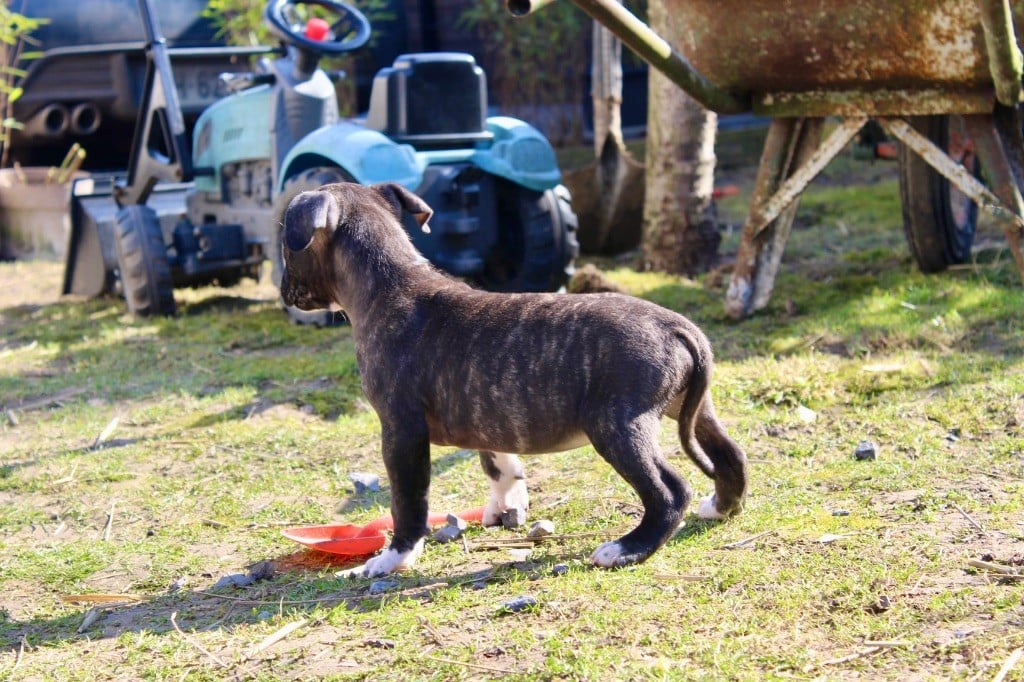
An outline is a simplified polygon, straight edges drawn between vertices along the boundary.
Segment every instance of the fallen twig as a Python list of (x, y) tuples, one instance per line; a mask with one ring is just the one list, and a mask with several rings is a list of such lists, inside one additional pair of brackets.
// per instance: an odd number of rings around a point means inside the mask
[(97, 448), (110, 437), (119, 424), (120, 419), (120, 415), (115, 415), (95, 439), (91, 447), (93, 449)]
[(70, 473), (66, 476), (60, 479), (53, 481), (52, 485), (55, 486), (73, 482), (75, 479), (75, 475), (77, 468), (78, 464), (77, 462), (72, 465)]
[(957, 504), (952, 502), (953, 508), (963, 516), (974, 529), (983, 534), (988, 534), (982, 525), (976, 521), (965, 511)]
[(544, 507), (540, 507), (535, 511), (546, 511), (560, 506), (566, 502), (572, 499), (572, 496), (567, 495), (557, 499), (554, 501), (543, 506)]
[(317, 604), (334, 601), (341, 601), (354, 598), (357, 594), (338, 594), (322, 597), (298, 600), (266, 600), (254, 599), (214, 593), (201, 590), (194, 590), (190, 593), (221, 600), (233, 602), (237, 604), (252, 606), (279, 605), (302, 605)]
[(894, 648), (907, 647), (912, 645), (912, 643), (904, 640), (865, 640), (862, 644), (867, 647), (890, 648)]
[(67, 603), (83, 603), (116, 605), (124, 603), (135, 603), (143, 600), (141, 596), (124, 593), (86, 593), (82, 594), (61, 595), (61, 600)]
[(87, 611), (81, 623), (75, 632), (79, 634), (84, 632), (96, 622), (104, 611), (104, 609), (97, 607), (93, 607)]
[(191, 638), (181, 630), (176, 621), (177, 612), (173, 611), (170, 617), (170, 621), (175, 631), (189, 644), (209, 658), (219, 666), (226, 668), (228, 665), (196, 641)]
[(506, 539), (498, 538), (489, 538), (469, 544), (468, 551), (482, 551), (496, 549), (530, 549), (539, 544), (545, 543), (584, 538), (611, 538), (621, 535), (622, 531), (607, 530), (565, 534), (555, 534), (530, 538), (522, 537)]
[(747, 545), (765, 536), (770, 535), (776, 532), (776, 529), (771, 529), (739, 541), (722, 546), (720, 549), (726, 550), (737, 549)]
[(422, 628), (429, 634), (435, 645), (443, 647), (445, 642), (444, 638), (438, 630), (432, 626), (428, 620), (424, 616), (420, 615), (417, 618)]
[(288, 636), (308, 623), (308, 619), (303, 618), (288, 624), (287, 624), (265, 638), (249, 652), (248, 658), (252, 659), (262, 652)]
[(427, 659), (443, 663), (461, 666), (491, 672), (505, 674), (517, 674), (513, 670), (460, 661), (434, 656), (426, 656)]
[(103, 541), (109, 541), (111, 534), (116, 500), (112, 500), (110, 510), (108, 513), (107, 520), (102, 537)]
[(1016, 648), (1010, 655), (1004, 663), (991, 682), (1002, 682), (1021, 659), (1024, 654), (1024, 648)]
[(855, 653), (841, 657), (822, 662), (819, 666), (828, 666), (841, 664), (871, 655), (883, 650), (886, 647), (875, 646), (871, 646)]
[(668, 574), (664, 573), (660, 573), (653, 576), (656, 580), (662, 580), (669, 581), (674, 580), (688, 582), (700, 582), (712, 579), (709, 576)]
[(1000, 574), (1007, 577), (1016, 578), (1024, 577), (1018, 567), (1004, 565), (975, 559), (972, 559), (967, 562), (969, 566)]
[(23, 659), (26, 643), (26, 637), (23, 635), (20, 641), (19, 648), (14, 662), (10, 671), (12, 673), (19, 667)]
[(5, 407), (8, 410), (18, 410), (23, 412), (45, 407), (52, 404), (60, 404), (62, 401), (86, 392), (86, 388), (68, 388), (60, 391), (50, 396), (46, 396), (22, 401)]

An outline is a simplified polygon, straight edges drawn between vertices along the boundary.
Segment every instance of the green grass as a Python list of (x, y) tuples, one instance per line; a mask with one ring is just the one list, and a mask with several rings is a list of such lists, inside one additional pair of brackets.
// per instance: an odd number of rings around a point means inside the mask
[[(369, 580), (338, 575), (346, 566), (303, 552), (279, 534), (284, 524), (370, 521), (386, 511), (389, 491), (355, 496), (348, 475), (356, 470), (382, 473), (377, 419), (361, 397), (350, 331), (300, 328), (287, 323), (267, 285), (177, 291), (180, 315), (169, 320), (131, 320), (118, 300), (59, 300), (60, 265), (50, 263), (0, 263), (0, 657), (0, 679), (495, 679), (991, 679), (1024, 638), (1024, 581), (1008, 582), (966, 563), (973, 559), (1024, 565), (1024, 290), (996, 231), (984, 224), (976, 263), (935, 277), (916, 273), (902, 240), (898, 195), (891, 166), (838, 160), (805, 195), (772, 303), (754, 318), (737, 324), (723, 315), (723, 282), (710, 276), (694, 281), (604, 263), (611, 277), (632, 292), (684, 313), (703, 326), (716, 347), (715, 401), (720, 415), (751, 458), (752, 489), (743, 515), (714, 525), (690, 517), (678, 536), (641, 567), (615, 571), (594, 570), (587, 560), (595, 545), (637, 522), (636, 496), (590, 448), (527, 460), (534, 518), (551, 518), (560, 536), (523, 556), (503, 547), (521, 533), (473, 528), (464, 544), (430, 545), (416, 569), (383, 594), (370, 595)], [(432, 508), (453, 511), (482, 504), (487, 488), (472, 452), (435, 449)], [(722, 250), (733, 250), (749, 191), (750, 169), (730, 168), (743, 192), (720, 203), (720, 217), (734, 227)], [(141, 600), (108, 608), (88, 627), (80, 627), (90, 606), (61, 599), (82, 593), (131, 593)], [(276, 561), (276, 575), (246, 588), (212, 588), (218, 579), (265, 560)], [(879, 444), (877, 461), (857, 462), (852, 453), (862, 439)], [(522, 594), (537, 599), (533, 609), (506, 614), (501, 605)], [(701, 495), (711, 486), (679, 457), (678, 465)], [(296, 621), (302, 626), (263, 649), (263, 638)], [(678, 448), (673, 424), (666, 423), (661, 442), (667, 452)]]

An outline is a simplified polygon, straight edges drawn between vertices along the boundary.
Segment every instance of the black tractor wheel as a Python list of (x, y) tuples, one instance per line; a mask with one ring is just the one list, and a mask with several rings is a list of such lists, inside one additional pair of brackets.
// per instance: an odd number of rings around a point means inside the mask
[(119, 210), (116, 216), (116, 228), (115, 232), (118, 261), (118, 274), (123, 295), (132, 314), (143, 317), (162, 315), (171, 317), (175, 312), (172, 278), (162, 229), (155, 211), (143, 205), (130, 205)]
[[(301, 192), (318, 190), (322, 185), (343, 182), (354, 182), (354, 178), (339, 167), (314, 167), (286, 180), (281, 193), (275, 201), (273, 213), (274, 237), (267, 251), (271, 262), (271, 276), (274, 286), (280, 288), (283, 271), (283, 262), (281, 252), (281, 236), (284, 214), (291, 200)], [(287, 305), (286, 310), (291, 320), (298, 324), (311, 324), (315, 326), (334, 326), (343, 322), (344, 318), (339, 314), (328, 311), (303, 311)]]
[[(969, 259), (977, 224), (978, 208), (976, 204), (911, 150), (901, 145), (898, 152), (900, 186), (904, 229), (911, 253), (920, 270), (926, 273), (940, 272), (952, 265), (964, 263)], [(917, 116), (908, 119), (914, 128), (929, 139), (976, 176), (981, 172), (970, 138), (965, 133), (962, 117), (950, 115)]]
[(528, 189), (505, 180), (497, 180), (498, 243), (487, 258), (483, 272), (475, 278), (475, 283), (485, 289), (493, 291), (535, 292), (556, 291), (567, 283), (572, 274), (579, 247), (576, 234), (577, 218), (571, 207), (568, 190), (561, 185), (541, 192)]

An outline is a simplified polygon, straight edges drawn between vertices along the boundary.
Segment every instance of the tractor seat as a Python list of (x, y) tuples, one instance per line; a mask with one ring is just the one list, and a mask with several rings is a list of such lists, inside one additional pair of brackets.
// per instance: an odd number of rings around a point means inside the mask
[(397, 57), (392, 66), (381, 69), (374, 78), (366, 121), (366, 127), (379, 131), (398, 142), (409, 144), (418, 149), (459, 148), (471, 147), (494, 136), (486, 129), (487, 96), (485, 74), (470, 54), (444, 52), (407, 54)]

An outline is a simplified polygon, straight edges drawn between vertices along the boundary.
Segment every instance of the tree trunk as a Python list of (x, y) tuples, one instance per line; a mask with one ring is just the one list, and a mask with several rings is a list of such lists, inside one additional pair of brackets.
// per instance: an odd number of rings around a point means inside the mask
[[(717, 126), (717, 116), (703, 107), (657, 71), (650, 69), (649, 87), (643, 250), (645, 269), (691, 275), (707, 270), (716, 263), (720, 239), (712, 202), (715, 162), (714, 146)], [(662, 36), (679, 36), (683, 28), (674, 26), (662, 0), (650, 0), (649, 16), (651, 28)]]
[(615, 144), (622, 147), (621, 107), (622, 101), (622, 82), (623, 76), (621, 63), (622, 43), (616, 36), (595, 20), (592, 25), (592, 45), (591, 94), (593, 105), (593, 122), (595, 159), (601, 157), (607, 137), (611, 136)]
[(595, 20), (593, 24), (592, 57), (592, 88), (595, 164), (565, 172), (564, 181), (572, 195), (573, 206), (579, 220), (578, 238), (583, 253), (613, 254), (637, 248), (641, 242), (644, 169), (642, 165), (633, 159), (624, 144), (621, 121), (622, 88), (621, 41)]

